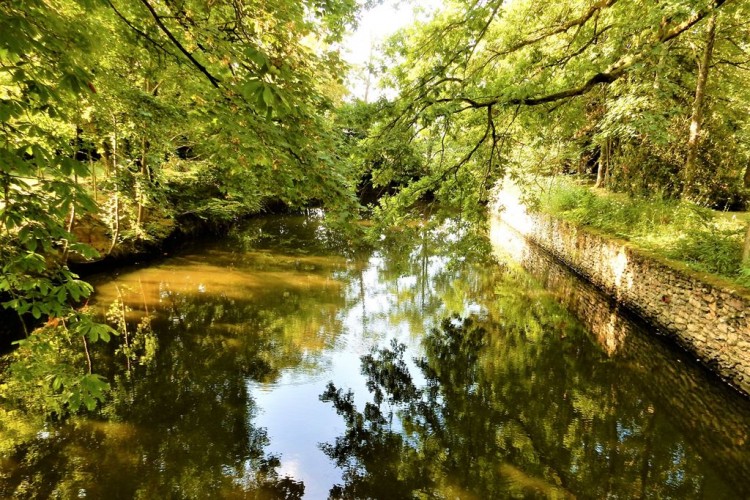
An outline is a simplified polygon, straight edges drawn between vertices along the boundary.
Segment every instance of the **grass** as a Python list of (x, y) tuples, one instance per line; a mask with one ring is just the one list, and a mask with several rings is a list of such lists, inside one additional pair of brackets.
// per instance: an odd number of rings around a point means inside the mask
[(539, 191), (539, 209), (580, 225), (591, 227), (631, 242), (636, 246), (668, 258), (682, 262), (694, 270), (719, 275), (743, 286), (750, 286), (750, 269), (742, 267), (742, 246), (747, 225), (750, 221), (750, 212), (727, 213), (715, 211), (687, 202), (657, 198), (633, 198), (622, 194), (610, 193), (565, 179), (558, 178)]

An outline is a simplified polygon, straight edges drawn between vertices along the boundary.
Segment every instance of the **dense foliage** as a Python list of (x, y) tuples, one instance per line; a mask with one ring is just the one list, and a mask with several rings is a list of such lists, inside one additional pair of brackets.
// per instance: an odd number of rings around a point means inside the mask
[(663, 2), (623, 2), (617, 0), (546, 2), (488, 0), (481, 2), (450, 1), (430, 20), (402, 31), (386, 46), (384, 84), (398, 90), (398, 98), (388, 103), (372, 126), (372, 139), (386, 144), (403, 143), (421, 154), (421, 177), (384, 205), (397, 212), (427, 194), (481, 216), (495, 181), (509, 175), (532, 185), (541, 176), (574, 174), (589, 176), (598, 186), (629, 194), (688, 200), (699, 205), (724, 209), (746, 208), (750, 183), (748, 122), (750, 99), (746, 86), (750, 40), (747, 33), (748, 6), (744, 2), (679, 0)]
[(355, 207), (346, 166), (335, 157), (331, 110), (341, 95), (344, 67), (333, 45), (352, 21), (356, 5), (349, 0), (259, 3), (143, 0), (136, 2), (101, 0), (11, 1), (0, 4), (0, 263), (0, 290), (3, 306), (30, 320), (47, 320), (45, 329), (23, 341), (21, 358), (31, 365), (17, 368), (55, 396), (50, 412), (94, 405), (105, 383), (91, 373), (91, 364), (59, 360), (65, 367), (56, 372), (49, 364), (64, 343), (88, 358), (88, 343), (110, 338), (113, 329), (93, 323), (80, 308), (93, 290), (68, 269), (67, 261), (111, 253), (168, 234), (177, 219), (194, 218), (224, 223), (274, 204), (296, 207), (322, 203), (345, 213)]

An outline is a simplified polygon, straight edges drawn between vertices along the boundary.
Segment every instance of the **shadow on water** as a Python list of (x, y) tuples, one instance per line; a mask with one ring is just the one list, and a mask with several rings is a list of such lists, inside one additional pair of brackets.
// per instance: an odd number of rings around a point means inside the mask
[(410, 226), (385, 236), (378, 248), (355, 250), (313, 218), (274, 217), (256, 221), (220, 241), (198, 242), (178, 255), (154, 264), (95, 279), (99, 310), (128, 334), (134, 356), (129, 367), (120, 349), (100, 349), (94, 353), (95, 370), (106, 370), (113, 392), (99, 413), (58, 422), (25, 412), (22, 399), (0, 399), (0, 497), (223, 498), (404, 498), (607, 497), (730, 498), (749, 497), (750, 458), (746, 442), (750, 429), (750, 404), (718, 383), (682, 354), (653, 339), (594, 290), (539, 251), (519, 255), (529, 274), (507, 260), (490, 261), (488, 240), (452, 221)]

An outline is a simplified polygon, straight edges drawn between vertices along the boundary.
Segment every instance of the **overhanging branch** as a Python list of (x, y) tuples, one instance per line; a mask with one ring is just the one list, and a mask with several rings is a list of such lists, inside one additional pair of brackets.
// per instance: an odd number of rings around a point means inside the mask
[(558, 34), (564, 33), (574, 27), (580, 27), (587, 23), (592, 17), (600, 11), (613, 5), (618, 0), (601, 0), (593, 5), (579, 17), (558, 26), (538, 36), (520, 41), (505, 50), (495, 52), (494, 57), (507, 55), (523, 48), (527, 46), (532, 45)]
[(162, 21), (160, 17), (148, 0), (141, 0), (141, 2), (149, 11), (157, 24), (162, 31), (179, 50), (187, 57), (190, 62), (206, 76), (215, 88), (219, 88), (220, 80), (212, 75), (205, 66), (195, 59), (195, 57), (183, 46), (171, 32)]
[(162, 44), (155, 40), (150, 36), (142, 30), (136, 26), (120, 12), (111, 0), (108, 0), (108, 3), (118, 17), (134, 32), (156, 47), (161, 50), (165, 53), (173, 57), (178, 57), (172, 53)]
[[(612, 83), (627, 73), (630, 68), (638, 62), (644, 59), (647, 51), (641, 48), (636, 55), (627, 55), (618, 60), (607, 69), (592, 76), (581, 86), (538, 97), (529, 97), (510, 99), (505, 104), (535, 106), (586, 94), (598, 85)], [(700, 21), (730, 0), (715, 0), (710, 7), (694, 14), (683, 22), (660, 34), (653, 44), (665, 43), (678, 37)]]

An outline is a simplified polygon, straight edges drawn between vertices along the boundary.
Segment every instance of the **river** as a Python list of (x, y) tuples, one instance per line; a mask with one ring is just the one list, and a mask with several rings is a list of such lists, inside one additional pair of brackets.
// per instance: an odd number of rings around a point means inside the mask
[(24, 418), (16, 409), (3, 407), (0, 446), (0, 496), (26, 498), (505, 498), (746, 498), (750, 496), (750, 404), (666, 340), (655, 335), (551, 258), (494, 224), (494, 254), (487, 237), (453, 220), (415, 222), (383, 237), (377, 248), (362, 249), (329, 230), (313, 217), (269, 217), (253, 220), (226, 236), (192, 243), (174, 255), (93, 278), (96, 307), (127, 335), (131, 359), (112, 349), (94, 353), (94, 366), (112, 381), (111, 397), (95, 415), (75, 416), (62, 423)]

